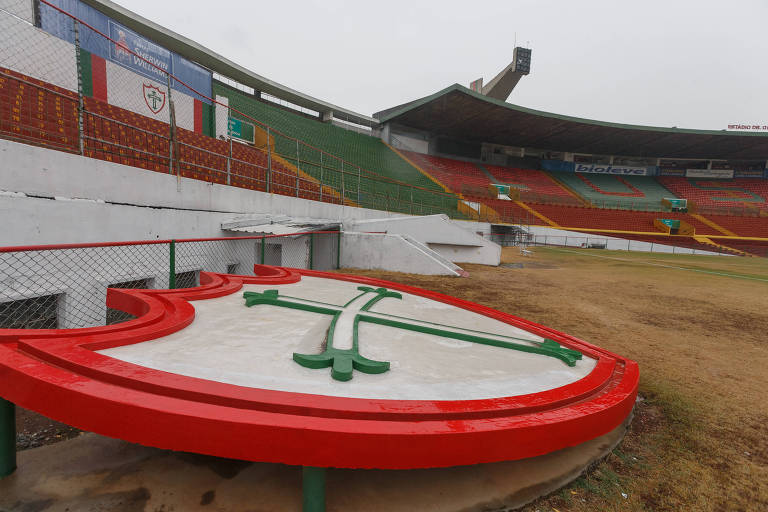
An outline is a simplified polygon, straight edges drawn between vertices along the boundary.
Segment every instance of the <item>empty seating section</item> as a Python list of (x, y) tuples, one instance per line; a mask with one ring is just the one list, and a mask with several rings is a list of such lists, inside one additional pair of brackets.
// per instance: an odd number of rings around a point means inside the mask
[[(171, 142), (170, 129), (168, 124), (89, 97), (83, 97), (83, 152), (86, 156), (165, 173), (178, 173), (184, 177), (222, 184), (228, 183), (227, 162), (230, 150), (230, 143), (180, 128), (176, 129), (174, 169), (170, 162)], [(80, 140), (78, 136), (78, 99), (76, 93), (0, 68), (0, 133), (8, 138), (74, 151), (80, 151)], [(238, 143), (232, 143), (229, 173), (229, 185), (256, 190), (266, 190), (268, 161), (264, 150)], [(272, 171), (269, 179), (273, 192), (302, 198), (338, 203), (341, 198), (327, 186), (322, 194), (320, 184), (311, 177), (297, 173), (291, 165), (282, 163), (279, 159), (272, 161)]]
[(753, 237), (768, 238), (768, 216), (760, 216), (758, 217), (744, 216), (716, 215), (708, 214), (704, 216), (720, 226), (730, 231), (739, 236), (748, 237)]
[(738, 178), (727, 180), (698, 179), (679, 177), (659, 177), (658, 180), (679, 197), (694, 201), (701, 212), (715, 212), (719, 210), (727, 214), (729, 210), (735, 213), (764, 210), (768, 211), (768, 180), (753, 178)]
[(439, 157), (408, 151), (401, 151), (413, 162), (452, 191), (471, 196), (488, 196), (491, 183), (490, 177), (473, 163)]
[(142, 116), (121, 108), (113, 106), (101, 101), (86, 97), (84, 101), (83, 126), (83, 149), (86, 156), (160, 172), (170, 172), (170, 136), (168, 124)]
[(698, 235), (723, 235), (719, 231), (688, 214), (667, 212), (663, 213), (630, 211), (626, 210), (609, 210), (594, 208), (541, 204), (531, 204), (530, 206), (562, 227), (566, 227), (582, 229), (597, 229), (644, 232), (652, 233), (658, 231), (654, 224), (654, 220), (660, 218), (681, 220), (693, 225)]
[(768, 257), (768, 241), (745, 240), (719, 239), (714, 240), (719, 244), (746, 252), (755, 256)]
[(543, 224), (543, 222), (531, 212), (520, 206), (514, 201), (499, 199), (483, 199), (482, 203), (493, 209), (498, 215), (501, 222), (516, 224), (521, 224), (532, 225)]
[(552, 179), (546, 171), (514, 168), (484, 164), (485, 167), (499, 183), (509, 185), (519, 191), (520, 199), (524, 201), (552, 203), (577, 206), (581, 204), (579, 200)]
[[(342, 203), (342, 197), (366, 207), (420, 214), (446, 212), (458, 218), (456, 199), (377, 139), (306, 118), (256, 100), (244, 101), (227, 90), (235, 109), (239, 107), (286, 132), (307, 139), (324, 150), (344, 156), (347, 163), (300, 144), (298, 159), (295, 140), (276, 135), (270, 161), (266, 149), (217, 139), (178, 127), (172, 144), (168, 124), (91, 98), (84, 98), (82, 145), (85, 156), (205, 181), (292, 196), (335, 203)], [(406, 156), (451, 190), (493, 209), (490, 220), (514, 223), (545, 224), (542, 220), (516, 202), (495, 198), (488, 192), (493, 181), (514, 186), (528, 205), (560, 226), (582, 230), (611, 230), (655, 233), (654, 221), (659, 218), (678, 219), (693, 225), (697, 235), (724, 235), (722, 231), (688, 214), (594, 208), (570, 205), (576, 198), (543, 171), (484, 165), (408, 152)], [(668, 190), (649, 177), (561, 173), (558, 178), (595, 205), (629, 207), (661, 208), (661, 198), (678, 196), (695, 201), (704, 217), (739, 236), (768, 238), (768, 180), (745, 178), (722, 181), (659, 177)], [(0, 133), (3, 137), (72, 151), (79, 151), (77, 94), (0, 68)], [(753, 244), (758, 252), (768, 252), (768, 242), (720, 239), (735, 249)], [(744, 216), (710, 214), (704, 210), (718, 211), (748, 213)], [(175, 157), (171, 169), (171, 151)], [(384, 177), (369, 171), (381, 171)]]
[(0, 133), (9, 138), (75, 152), (79, 147), (77, 107), (77, 95), (70, 91), (0, 67)]
[[(214, 81), (213, 86), (214, 95), (227, 97), (230, 107), (261, 123), (272, 127), (276, 152), (287, 161), (295, 164), (298, 155), (301, 170), (320, 180), (321, 152), (311, 148), (316, 148), (325, 152), (322, 158), (323, 182), (333, 182), (336, 190), (341, 191), (342, 181), (339, 173), (344, 165), (344, 192), (346, 198), (371, 208), (388, 208), (407, 212), (420, 210), (424, 213), (436, 213), (443, 211), (456, 216), (456, 198), (443, 194), (442, 188), (423, 175), (377, 138), (349, 130), (286, 110), (277, 105), (265, 102)], [(310, 147), (296, 144), (294, 138), (306, 142)], [(370, 172), (369, 179), (365, 179), (366, 171), (359, 171), (358, 166)], [(397, 182), (418, 187), (399, 187)], [(358, 195), (358, 173), (360, 173), (360, 192)], [(345, 160), (344, 164), (330, 154)]]
[(596, 207), (601, 208), (616, 208), (634, 210), (663, 211), (662, 199), (676, 197), (673, 193), (657, 182), (654, 177), (640, 176), (624, 176), (582, 173), (571, 173), (564, 172), (553, 174), (558, 179)]

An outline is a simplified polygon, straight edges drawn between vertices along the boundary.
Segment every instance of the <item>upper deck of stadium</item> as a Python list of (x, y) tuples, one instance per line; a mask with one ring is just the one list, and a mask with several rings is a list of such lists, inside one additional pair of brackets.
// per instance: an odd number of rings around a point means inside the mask
[(454, 84), (434, 94), (375, 113), (374, 117), (384, 124), (475, 142), (577, 153), (587, 153), (603, 155), (622, 155), (649, 158), (686, 158), (724, 160), (768, 160), (768, 134), (762, 133), (686, 129), (625, 124), (579, 118), (531, 109), (491, 98), (458, 84)]

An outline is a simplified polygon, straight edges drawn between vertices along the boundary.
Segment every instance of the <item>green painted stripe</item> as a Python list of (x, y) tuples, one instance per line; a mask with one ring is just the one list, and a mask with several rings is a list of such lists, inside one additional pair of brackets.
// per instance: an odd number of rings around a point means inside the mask
[(202, 127), (203, 135), (215, 137), (215, 128), (214, 109), (214, 105), (203, 102), (202, 105)]
[(93, 92), (92, 62), (91, 53), (82, 49), (80, 50), (81, 70), (82, 94), (88, 97), (93, 97)]

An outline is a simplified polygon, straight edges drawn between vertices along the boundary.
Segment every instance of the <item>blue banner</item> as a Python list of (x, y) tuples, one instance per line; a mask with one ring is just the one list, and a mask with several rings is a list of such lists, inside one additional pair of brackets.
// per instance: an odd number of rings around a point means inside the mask
[(137, 73), (161, 83), (167, 81), (167, 73), (173, 74), (171, 52), (155, 44), (116, 22), (109, 20), (109, 37), (117, 43), (110, 43), (110, 52), (109, 59)]
[(573, 172), (574, 166), (573, 162), (568, 162), (560, 160), (542, 160), (542, 167), (544, 170), (556, 172)]
[[(77, 0), (49, 0), (49, 2), (74, 16), (115, 41), (114, 43), (85, 26), (81, 24), (79, 34), (81, 47), (91, 53), (118, 64), (136, 73), (162, 83), (168, 81), (163, 70), (170, 73), (201, 94), (196, 94), (187, 87), (173, 80), (172, 88), (209, 104), (212, 93), (211, 73), (204, 68), (160, 46), (113, 20), (97, 10)], [(41, 28), (55, 36), (74, 44), (74, 27), (72, 19), (47, 5), (40, 3)], [(131, 53), (136, 53), (152, 65)]]

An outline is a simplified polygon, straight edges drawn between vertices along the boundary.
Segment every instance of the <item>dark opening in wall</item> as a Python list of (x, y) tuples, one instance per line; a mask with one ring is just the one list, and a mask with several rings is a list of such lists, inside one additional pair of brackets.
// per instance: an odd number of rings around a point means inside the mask
[(55, 294), (31, 298), (21, 299), (0, 303), (0, 328), (7, 329), (54, 329), (58, 328), (58, 305), (60, 294)]

